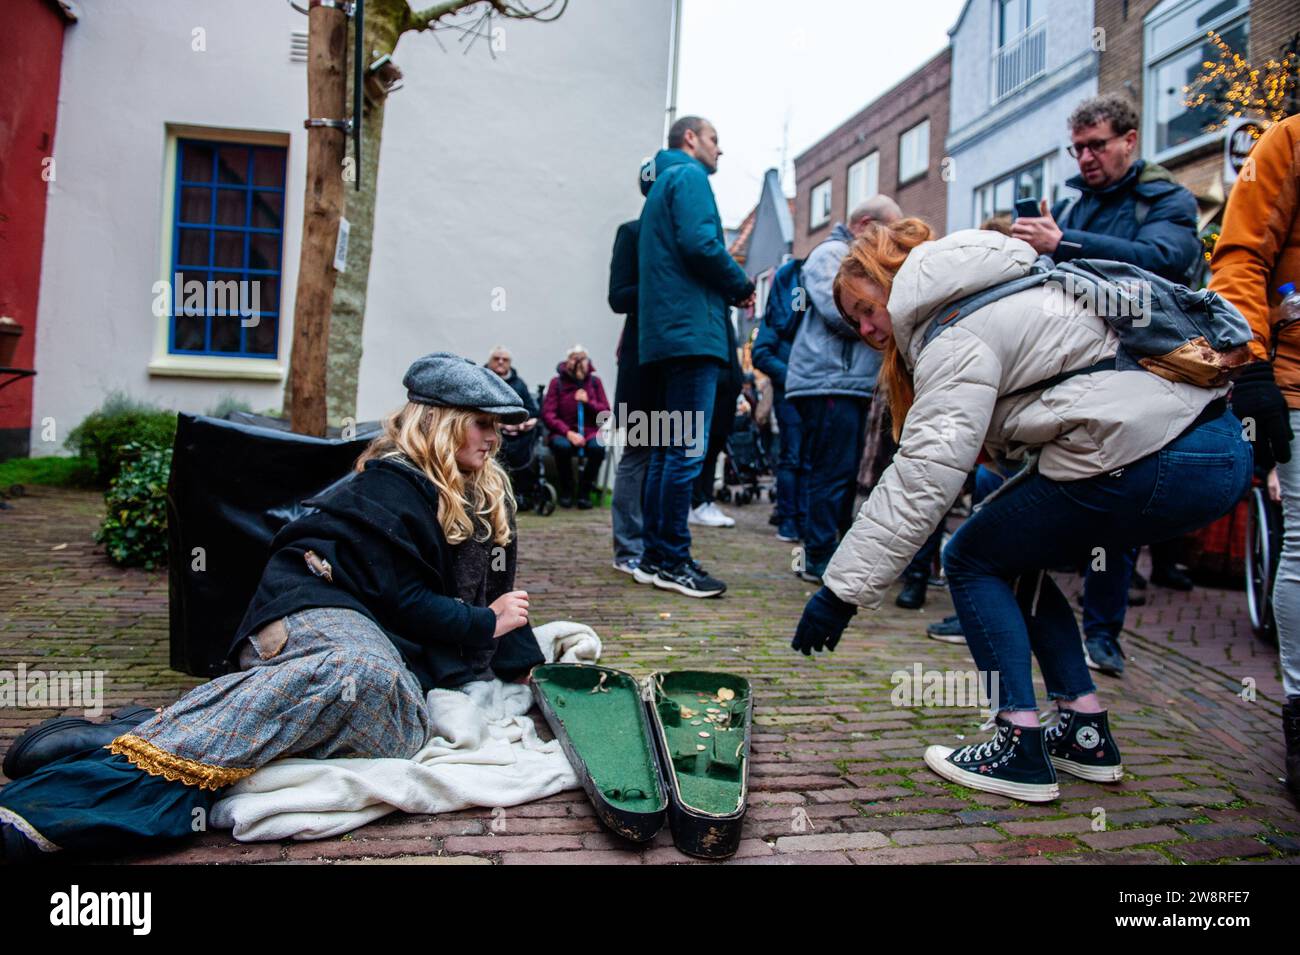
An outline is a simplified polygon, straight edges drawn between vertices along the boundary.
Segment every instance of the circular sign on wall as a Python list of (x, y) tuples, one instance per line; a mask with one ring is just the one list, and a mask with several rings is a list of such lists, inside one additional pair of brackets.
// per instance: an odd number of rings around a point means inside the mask
[(1241, 172), (1252, 149), (1265, 128), (1262, 123), (1251, 120), (1244, 120), (1233, 127), (1226, 138), (1224, 173), (1225, 184), (1233, 184)]

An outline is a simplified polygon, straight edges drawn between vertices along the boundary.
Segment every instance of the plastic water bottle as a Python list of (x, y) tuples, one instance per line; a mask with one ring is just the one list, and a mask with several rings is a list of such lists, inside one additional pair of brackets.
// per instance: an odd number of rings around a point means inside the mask
[(1280, 323), (1288, 323), (1300, 320), (1300, 292), (1298, 292), (1294, 283), (1289, 282), (1280, 286), (1277, 290), (1283, 297), (1280, 307)]

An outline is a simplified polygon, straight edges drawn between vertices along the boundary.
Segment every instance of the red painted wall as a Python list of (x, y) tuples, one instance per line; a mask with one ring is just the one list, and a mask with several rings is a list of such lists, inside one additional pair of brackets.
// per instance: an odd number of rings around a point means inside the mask
[[(11, 365), (22, 368), (34, 368), (35, 332), (48, 183), (42, 178), (42, 160), (53, 155), (63, 35), (67, 22), (51, 0), (5, 0), (0, 15), (0, 153), (0, 315), (9, 316), (25, 328)], [(0, 459), (27, 453), (32, 416), (32, 380), (28, 378), (0, 390)]]

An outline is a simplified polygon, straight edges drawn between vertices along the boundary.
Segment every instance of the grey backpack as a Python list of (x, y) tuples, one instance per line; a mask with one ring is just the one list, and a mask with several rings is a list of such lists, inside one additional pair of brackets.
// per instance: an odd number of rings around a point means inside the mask
[(1099, 371), (1144, 369), (1172, 381), (1193, 383), (1202, 387), (1216, 387), (1228, 382), (1239, 368), (1253, 360), (1246, 345), (1254, 337), (1247, 321), (1233, 305), (1207, 288), (1196, 292), (1133, 265), (1107, 260), (1084, 259), (1058, 264), (1046, 256), (1039, 256), (1028, 275), (987, 288), (943, 307), (924, 333), (922, 347), (973, 312), (1017, 292), (1050, 284), (1060, 287), (1070, 299), (1083, 300), (1119, 335), (1120, 343), (1116, 356), (1083, 368), (1073, 369), (1011, 393), (1015, 395), (1046, 389), (1073, 376)]

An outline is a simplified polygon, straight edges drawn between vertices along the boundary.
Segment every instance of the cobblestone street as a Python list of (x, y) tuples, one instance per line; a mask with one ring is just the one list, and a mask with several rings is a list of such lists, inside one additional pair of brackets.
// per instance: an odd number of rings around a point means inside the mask
[[(975, 710), (895, 707), (890, 674), (914, 668), (967, 670), (973, 666), (965, 649), (924, 638), (924, 625), (951, 611), (945, 591), (933, 589), (926, 610), (859, 613), (836, 652), (809, 659), (793, 653), (788, 642), (810, 588), (789, 573), (790, 547), (773, 539), (766, 505), (727, 508), (738, 521), (736, 529), (694, 529), (696, 557), (731, 587), (721, 600), (693, 600), (639, 585), (610, 567), (608, 509), (522, 517), (518, 585), (530, 592), (535, 622), (566, 618), (591, 625), (604, 641), (603, 663), (641, 676), (664, 667), (728, 670), (751, 679), (757, 693), (748, 818), (736, 863), (905, 863), (960, 862), (1093, 863), (1300, 862), (1300, 817), (1282, 787), (1281, 696), (1274, 651), (1254, 641), (1246, 624), (1243, 593), (1200, 589), (1189, 596), (1152, 589), (1146, 606), (1129, 612), (1128, 671), (1122, 680), (1097, 675), (1129, 771), (1121, 785), (1102, 786), (1063, 776), (1060, 803), (1029, 805), (943, 783), (920, 760), (925, 745), (983, 738)], [(167, 575), (114, 569), (91, 539), (103, 504), (97, 494), (36, 488), (0, 516), (0, 668), (104, 669), (106, 710), (131, 702), (165, 704), (199, 681), (168, 669)], [(692, 861), (675, 850), (666, 829), (650, 846), (633, 848), (601, 830), (579, 789), (493, 815), (486, 808), (438, 816), (392, 815), (335, 840), (239, 845), (224, 832), (209, 832), (180, 849), (128, 860), (145, 863), (385, 862), (390, 863), (648, 863)], [(56, 710), (0, 709), (0, 752), (22, 731)]]

